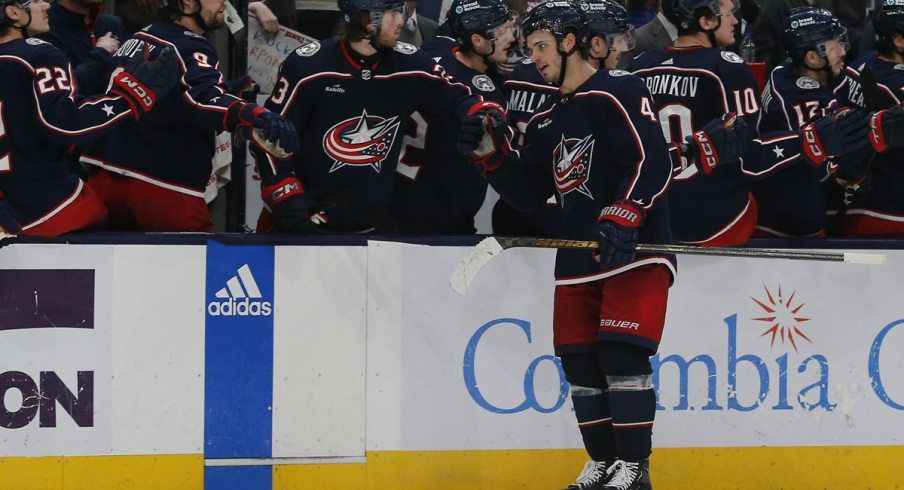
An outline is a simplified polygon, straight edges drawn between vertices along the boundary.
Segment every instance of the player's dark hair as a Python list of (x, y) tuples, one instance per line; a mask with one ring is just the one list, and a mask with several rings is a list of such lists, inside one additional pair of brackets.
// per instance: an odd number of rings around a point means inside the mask
[(360, 41), (366, 39), (369, 35), (367, 27), (371, 22), (370, 13), (366, 11), (359, 11), (357, 22), (348, 22), (344, 19), (340, 19), (336, 27), (336, 34), (340, 40), (350, 43)]
[(699, 32), (703, 32), (703, 28), (700, 28), (699, 21), (701, 18), (712, 19), (717, 19), (717, 14), (707, 7), (699, 7), (694, 12), (694, 23), (687, 29), (682, 29), (680, 24), (676, 25), (678, 36), (689, 35)]

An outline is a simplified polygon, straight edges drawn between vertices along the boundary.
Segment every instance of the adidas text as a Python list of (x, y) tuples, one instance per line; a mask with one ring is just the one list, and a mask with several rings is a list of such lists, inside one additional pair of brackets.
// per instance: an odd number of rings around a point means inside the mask
[(252, 301), (248, 298), (238, 300), (234, 298), (229, 298), (228, 300), (220, 302), (211, 302), (208, 306), (208, 313), (212, 316), (269, 316), (272, 312), (272, 304), (267, 301)]

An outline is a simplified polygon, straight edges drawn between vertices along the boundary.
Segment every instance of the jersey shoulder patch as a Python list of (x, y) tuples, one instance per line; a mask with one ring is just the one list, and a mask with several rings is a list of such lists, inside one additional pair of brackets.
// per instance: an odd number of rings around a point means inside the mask
[(528, 65), (533, 64), (533, 62), (531, 58), (529, 56), (521, 61), (521, 64)]
[(496, 90), (496, 88), (493, 82), (487, 75), (483, 74), (477, 74), (472, 79), (472, 83), (475, 88), (482, 91), (488, 92), (492, 92)]
[(403, 42), (397, 42), (393, 49), (398, 52), (403, 54), (407, 54), (409, 55), (414, 53), (419, 50), (417, 47), (411, 44)]
[(608, 72), (609, 75), (613, 77), (621, 77), (632, 74), (632, 73), (624, 70), (614, 69)]
[(894, 67), (895, 70), (904, 70), (904, 64), (896, 64)]
[(49, 42), (36, 38), (31, 37), (26, 39), (26, 43), (30, 45), (33, 45), (50, 44)]
[(316, 53), (320, 50), (321, 44), (317, 41), (315, 41), (304, 45), (296, 49), (296, 54), (305, 57), (309, 57)]
[(197, 34), (191, 31), (187, 30), (183, 32), (183, 34), (189, 37), (192, 37), (206, 39), (204, 37)]
[(799, 88), (808, 90), (812, 89), (816, 89), (820, 88), (819, 82), (809, 77), (805, 76), (801, 76), (796, 82), (796, 84)]
[(722, 58), (727, 61), (733, 63), (744, 63), (743, 59), (737, 54), (730, 51), (722, 51), (721, 54)]

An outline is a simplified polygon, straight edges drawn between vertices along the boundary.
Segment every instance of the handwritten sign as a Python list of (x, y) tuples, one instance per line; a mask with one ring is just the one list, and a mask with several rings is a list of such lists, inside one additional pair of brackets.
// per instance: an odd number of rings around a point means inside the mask
[(315, 41), (313, 38), (281, 26), (278, 33), (272, 34), (265, 32), (259, 20), (253, 15), (249, 13), (248, 38), (248, 67), (247, 72), (261, 88), (261, 94), (270, 94), (275, 84), (280, 64), (296, 49), (305, 44)]

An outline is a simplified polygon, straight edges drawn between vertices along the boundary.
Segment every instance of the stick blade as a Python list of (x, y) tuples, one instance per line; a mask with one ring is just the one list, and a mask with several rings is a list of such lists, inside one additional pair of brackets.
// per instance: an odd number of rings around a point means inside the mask
[(458, 265), (453, 272), (450, 280), (450, 284), (453, 290), (460, 295), (464, 295), (477, 274), (489, 260), (503, 251), (503, 247), (495, 237), (488, 237), (480, 242)]
[(844, 253), (844, 262), (849, 263), (863, 264), (882, 265), (886, 264), (887, 259), (885, 254), (874, 254), (852, 253)]

